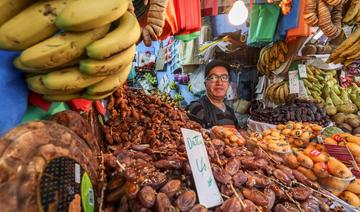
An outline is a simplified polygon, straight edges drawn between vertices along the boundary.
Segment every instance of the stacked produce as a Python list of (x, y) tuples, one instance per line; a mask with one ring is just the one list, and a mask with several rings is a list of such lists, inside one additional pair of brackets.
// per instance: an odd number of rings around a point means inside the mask
[(350, 87), (355, 84), (352, 83), (355, 83), (359, 88), (360, 86), (360, 79), (358, 78), (360, 75), (360, 63), (352, 63), (351, 65), (347, 66), (345, 70), (342, 70), (346, 73), (345, 74), (340, 76), (339, 79), (342, 87)]
[[(338, 133), (324, 139), (324, 144), (335, 145), (346, 146), (347, 148), (351, 153), (353, 157), (357, 163), (360, 163), (360, 137), (345, 133)], [(352, 205), (358, 207), (360, 207), (360, 179), (356, 179), (351, 181), (345, 181), (343, 187), (345, 188), (341, 191), (337, 190), (335, 190), (335, 192), (339, 197), (347, 202)]]
[(331, 38), (335, 38), (339, 36), (342, 31), (342, 15), (344, 0), (306, 0), (305, 7), (304, 15), (306, 23), (312, 26), (318, 26), (324, 33), (327, 37)]
[(261, 105), (257, 104), (252, 105), (250, 112), (250, 118), (255, 121), (264, 122), (272, 124), (281, 124), (285, 123), (289, 121), (302, 122), (310, 122), (315, 124), (319, 124), (323, 126), (328, 125), (330, 120), (326, 113), (324, 109), (322, 108), (316, 103), (308, 100), (297, 99), (292, 102), (279, 106), (275, 108), (263, 108)]
[(260, 73), (264, 75), (269, 76), (277, 69), (285, 62), (287, 53), (288, 53), (288, 49), (284, 41), (279, 41), (274, 43), (271, 47), (269, 46), (263, 48), (260, 53), (259, 59), (257, 64), (257, 68), (260, 72)]
[[(108, 108), (111, 113), (110, 119), (104, 126), (109, 152), (103, 155), (107, 171), (108, 183), (105, 193), (105, 211), (141, 211), (208, 211), (205, 207), (198, 204), (190, 167), (180, 129), (182, 127), (200, 130), (200, 125), (188, 120), (185, 111), (175, 108), (153, 96), (147, 96), (141, 91), (130, 91), (126, 87), (116, 91), (110, 98)], [(215, 211), (296, 210), (314, 211), (319, 210), (328, 211), (331, 201), (322, 196), (323, 191), (317, 191), (318, 185), (312, 182), (300, 172), (281, 165), (283, 158), (265, 152), (258, 147), (251, 152), (243, 146), (245, 142), (243, 137), (234, 131), (219, 127), (214, 127), (209, 134), (202, 132), (215, 179), (225, 201), (222, 205), (217, 207)]]
[(339, 128), (348, 133), (350, 133), (354, 135), (360, 135), (360, 116), (358, 115), (353, 114), (337, 113), (337, 114), (331, 117), (331, 118)]
[[(20, 56), (14, 60), (14, 65), (19, 69), (28, 74), (26, 80), (30, 89), (38, 93), (43, 94), (45, 99), (53, 101), (64, 101), (79, 97), (84, 97), (90, 99), (101, 99), (108, 96), (126, 81), (131, 68), (131, 64), (135, 54), (135, 44), (140, 36), (140, 26), (135, 16), (127, 11), (130, 1), (112, 0), (105, 3), (93, 0), (70, 1), (66, 0), (55, 0), (53, 1), (37, 1), (0, 26), (0, 48), (8, 50), (22, 50)], [(63, 30), (59, 33), (55, 34), (58, 30)], [(18, 0), (16, 4), (20, 4)]]
[(307, 90), (308, 96), (320, 102), (325, 102), (325, 108), (328, 115), (334, 115), (339, 112), (350, 113), (356, 113), (358, 110), (358, 106), (360, 106), (359, 97), (360, 92), (359, 87), (355, 84), (352, 86), (345, 89), (340, 87), (336, 78), (336, 70), (328, 71), (323, 71), (312, 66), (307, 66), (307, 73), (308, 77), (304, 81), (305, 86)]
[[(353, 174), (346, 165), (334, 157), (330, 157), (324, 145), (308, 141), (320, 135), (321, 127), (313, 124), (293, 123), (290, 122), (286, 125), (278, 125), (273, 129), (264, 131), (262, 134), (256, 133), (251, 134), (250, 140), (267, 152), (273, 157), (275, 153), (280, 154), (285, 162), (285, 164), (301, 173), (309, 179), (314, 182), (318, 181), (322, 187), (332, 192), (355, 207), (360, 207), (357, 194), (360, 188), (358, 180), (354, 180)], [(340, 145), (347, 146), (357, 162), (359, 161), (360, 147), (360, 137), (353, 136), (345, 133), (341, 133), (324, 139), (324, 144), (331, 145)], [(287, 143), (278, 143), (282, 138)], [(296, 147), (305, 147), (303, 150)], [(289, 145), (293, 146), (292, 150)]]
[(360, 45), (360, 27), (356, 27), (358, 28), (344, 41), (334, 50), (327, 61), (329, 63), (331, 62), (335, 64), (341, 63), (345, 65), (346, 66), (350, 65), (353, 61), (360, 59), (360, 53), (359, 49)]
[(265, 92), (265, 96), (266, 98), (274, 103), (278, 104), (282, 104), (286, 102), (288, 99), (290, 91), (289, 88), (289, 82), (287, 81), (283, 81), (279, 83), (274, 83), (267, 87), (266, 91)]

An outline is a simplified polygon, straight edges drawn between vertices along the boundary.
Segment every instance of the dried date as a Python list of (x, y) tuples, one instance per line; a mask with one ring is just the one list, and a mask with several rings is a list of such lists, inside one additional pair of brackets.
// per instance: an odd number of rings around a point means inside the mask
[(312, 190), (310, 188), (300, 187), (296, 187), (291, 189), (291, 194), (294, 199), (301, 202), (304, 201), (310, 197), (312, 193)]
[(242, 207), (238, 199), (234, 197), (232, 198), (230, 198), (225, 201), (220, 208), (222, 212), (237, 212), (241, 211)]
[(275, 178), (279, 180), (283, 183), (288, 186), (290, 186), (292, 182), (291, 181), (291, 180), (282, 170), (278, 169), (276, 169), (273, 174), (275, 177)]
[(191, 208), (189, 212), (207, 212), (208, 210), (205, 206), (198, 204), (196, 205), (195, 206)]
[(240, 171), (237, 172), (233, 177), (233, 182), (235, 187), (240, 187), (247, 182), (247, 176), (244, 172), (240, 170)]
[(144, 186), (140, 191), (138, 197), (139, 201), (143, 207), (147, 208), (151, 208), (155, 204), (156, 198), (156, 192), (153, 188), (149, 186)]
[(284, 199), (286, 198), (286, 194), (285, 194), (284, 190), (282, 190), (279, 186), (274, 183), (273, 183), (269, 186), (275, 193), (276, 199)]
[(224, 184), (226, 184), (230, 182), (231, 180), (231, 176), (227, 173), (221, 168), (218, 166), (214, 164), (213, 164), (212, 168), (213, 174), (216, 180), (221, 183)]
[(156, 199), (156, 210), (159, 212), (174, 212), (177, 210), (171, 204), (170, 200), (166, 194), (160, 192), (160, 193), (157, 194)]
[(244, 187), (242, 191), (243, 194), (245, 198), (250, 200), (257, 205), (262, 206), (264, 207), (268, 205), (268, 199), (266, 195), (262, 192), (256, 189), (251, 189)]
[(237, 173), (240, 167), (240, 163), (237, 159), (233, 159), (231, 160), (227, 163), (225, 167), (225, 171), (232, 176)]
[(176, 193), (177, 192), (180, 190), (181, 186), (181, 181), (179, 180), (171, 180), (165, 184), (160, 190), (160, 192), (164, 193), (170, 198), (172, 198)]
[(244, 200), (243, 200), (245, 207), (240, 211), (243, 212), (256, 212), (257, 210), (256, 205), (251, 201), (246, 199)]
[(176, 200), (176, 206), (182, 211), (187, 211), (191, 209), (195, 204), (196, 200), (196, 195), (194, 191), (190, 190), (188, 191), (186, 191), (179, 196)]
[(287, 208), (282, 204), (281, 205), (280, 203), (276, 205), (274, 209), (274, 212), (288, 212)]
[(268, 187), (264, 189), (264, 193), (266, 196), (268, 200), (268, 203), (266, 207), (269, 211), (270, 210), (273, 208), (276, 198), (275, 192), (269, 187)]

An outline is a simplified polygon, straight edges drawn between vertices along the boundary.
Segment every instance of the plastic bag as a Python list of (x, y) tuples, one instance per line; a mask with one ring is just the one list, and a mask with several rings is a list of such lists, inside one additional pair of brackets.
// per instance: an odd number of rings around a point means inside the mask
[(205, 77), (204, 79), (205, 71), (205, 67), (204, 65), (200, 65), (197, 69), (197, 70), (193, 72), (190, 76), (190, 80), (191, 90), (192, 93), (197, 96), (201, 96), (205, 91), (206, 90), (204, 82), (205, 82)]

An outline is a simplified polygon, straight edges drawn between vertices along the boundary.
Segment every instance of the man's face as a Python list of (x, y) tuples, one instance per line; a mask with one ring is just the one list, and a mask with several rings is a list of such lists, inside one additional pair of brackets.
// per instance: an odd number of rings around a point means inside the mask
[(207, 77), (205, 81), (205, 84), (207, 92), (210, 96), (217, 98), (221, 98), (223, 99), (226, 95), (229, 84), (228, 79), (229, 81), (229, 77), (228, 72), (226, 68), (221, 66), (217, 66), (213, 68), (212, 68)]

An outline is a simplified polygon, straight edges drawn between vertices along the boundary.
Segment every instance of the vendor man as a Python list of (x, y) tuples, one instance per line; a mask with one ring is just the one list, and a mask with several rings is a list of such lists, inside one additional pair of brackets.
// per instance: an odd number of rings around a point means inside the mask
[(214, 126), (220, 126), (232, 127), (236, 128), (238, 124), (235, 114), (232, 108), (231, 108), (224, 103), (225, 96), (226, 96), (229, 85), (229, 74), (230, 68), (228, 64), (222, 61), (218, 60), (213, 60), (206, 65), (205, 70), (205, 79), (206, 95), (202, 96), (199, 100), (191, 103), (188, 109), (190, 119), (199, 122), (203, 127), (208, 129)]

